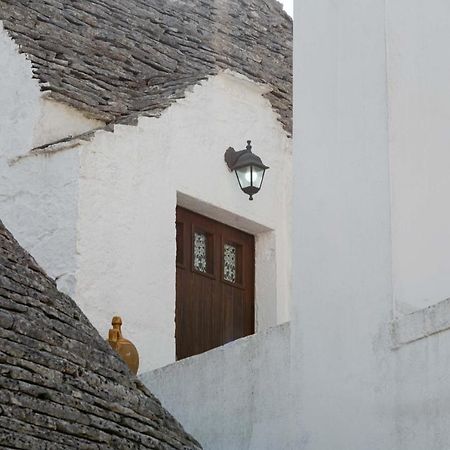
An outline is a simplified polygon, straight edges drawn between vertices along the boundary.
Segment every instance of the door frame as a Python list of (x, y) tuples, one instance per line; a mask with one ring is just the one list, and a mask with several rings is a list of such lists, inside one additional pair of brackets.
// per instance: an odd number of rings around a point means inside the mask
[[(177, 231), (175, 327), (176, 355), (177, 360), (196, 355), (255, 333), (255, 236), (199, 214), (178, 205), (176, 209), (176, 224)], [(197, 232), (206, 238), (206, 265), (199, 271), (195, 266), (194, 250)], [(232, 245), (235, 249), (236, 272), (232, 282), (225, 279), (225, 244)]]
[(272, 228), (249, 219), (241, 215), (203, 201), (177, 190), (177, 201), (173, 212), (176, 217), (176, 207), (179, 206), (188, 210), (255, 236), (255, 255), (254, 314), (255, 320), (253, 332), (257, 333), (279, 324), (278, 315), (281, 300), (277, 294), (277, 260), (276, 231)]

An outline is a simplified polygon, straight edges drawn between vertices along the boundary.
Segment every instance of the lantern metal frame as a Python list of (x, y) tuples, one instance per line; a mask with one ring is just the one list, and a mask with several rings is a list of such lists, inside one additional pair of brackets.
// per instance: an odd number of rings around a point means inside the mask
[[(261, 190), (266, 170), (270, 168), (262, 162), (261, 158), (252, 152), (251, 140), (248, 140), (246, 148), (240, 151), (236, 151), (230, 146), (226, 151), (224, 157), (230, 171), (234, 171), (238, 180), (239, 185), (242, 191), (248, 195), (249, 195), (249, 200), (253, 200), (253, 196)], [(250, 186), (243, 186), (238, 171), (247, 167), (250, 168)], [(254, 181), (253, 172), (254, 168), (262, 170), (262, 174), (261, 181), (258, 186), (253, 185)]]

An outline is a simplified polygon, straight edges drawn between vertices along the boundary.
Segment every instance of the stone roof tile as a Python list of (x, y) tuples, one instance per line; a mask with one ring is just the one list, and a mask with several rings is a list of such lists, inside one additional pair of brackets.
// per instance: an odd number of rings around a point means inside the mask
[(157, 116), (174, 101), (183, 97), (188, 87), (225, 68), (235, 71), (257, 82), (268, 84), (273, 91), (265, 95), (272, 103), (288, 133), (292, 132), (292, 20), (276, 0), (28, 0), (0, 0), (0, 19), (8, 31), (32, 62), (35, 76), (40, 80), (42, 90), (48, 90), (52, 98), (83, 110), (94, 118), (110, 122), (118, 122), (132, 114)]
[(0, 221), (0, 448), (38, 449), (90, 449), (201, 449), (200, 445), (182, 429), (181, 425), (168, 413), (140, 381), (130, 373), (126, 365), (95, 330), (73, 300), (58, 291), (55, 284), (20, 246)]

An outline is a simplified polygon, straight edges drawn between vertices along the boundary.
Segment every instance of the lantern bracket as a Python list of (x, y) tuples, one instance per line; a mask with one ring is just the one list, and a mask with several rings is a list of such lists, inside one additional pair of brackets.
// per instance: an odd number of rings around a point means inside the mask
[(237, 154), (239, 154), (231, 147), (229, 147), (226, 151), (224, 157), (226, 163), (230, 171), (232, 172), (235, 164), (238, 158)]
[[(270, 167), (264, 165), (260, 157), (252, 153), (251, 141), (248, 139), (246, 148), (244, 150), (236, 151), (231, 146), (226, 150), (224, 155), (224, 159), (230, 171), (236, 173), (237, 178), (242, 190), (248, 195), (250, 200), (253, 200), (253, 195), (259, 191), (261, 187), (265, 171)], [(244, 170), (248, 168), (248, 173), (245, 178), (250, 178), (250, 185), (244, 185), (241, 180), (242, 174), (242, 170)], [(262, 172), (262, 176), (259, 180), (259, 184), (255, 185), (252, 183), (259, 178), (253, 175), (257, 171)]]
[(249, 141), (248, 139), (246, 149), (239, 151), (235, 151), (234, 148), (230, 147), (226, 150), (225, 155), (225, 161), (227, 164), (230, 171), (234, 171), (236, 168), (237, 163), (241, 156), (245, 153), (251, 153), (251, 148), (252, 148), (250, 139)]

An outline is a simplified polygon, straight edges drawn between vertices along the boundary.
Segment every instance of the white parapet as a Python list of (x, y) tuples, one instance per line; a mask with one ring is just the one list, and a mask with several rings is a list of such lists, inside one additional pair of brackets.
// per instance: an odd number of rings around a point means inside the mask
[(181, 422), (201, 443), (206, 450), (225, 450), (242, 449), (257, 450), (290, 449), (288, 428), (289, 420), (290, 326), (288, 322), (259, 334), (248, 337), (207, 352), (141, 375), (141, 380)]

